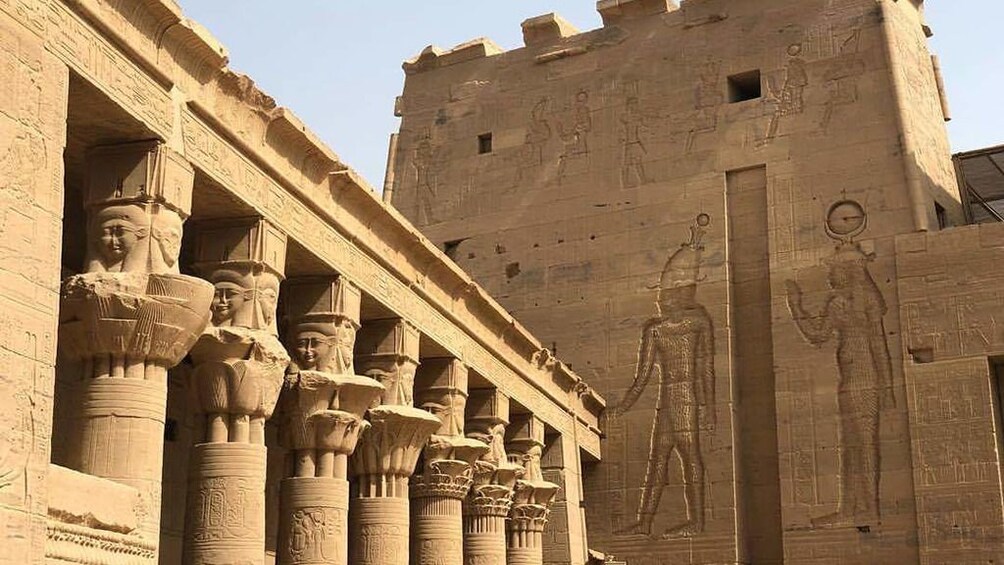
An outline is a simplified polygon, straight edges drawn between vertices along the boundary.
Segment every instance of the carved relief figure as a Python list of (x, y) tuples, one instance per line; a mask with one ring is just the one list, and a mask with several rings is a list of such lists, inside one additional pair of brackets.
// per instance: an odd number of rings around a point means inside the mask
[(714, 61), (709, 61), (704, 64), (697, 84), (694, 89), (695, 115), (694, 123), (687, 135), (686, 149), (688, 153), (693, 149), (697, 136), (704, 133), (710, 133), (717, 130), (718, 108), (723, 102), (722, 90), (720, 82), (720, 65)]
[(627, 99), (624, 113), (620, 119), (622, 128), (620, 141), (623, 147), (621, 175), (622, 187), (629, 188), (648, 183), (644, 168), (644, 161), (647, 151), (641, 138), (641, 132), (645, 127), (645, 117), (639, 107), (638, 97), (632, 96)]
[(644, 393), (654, 373), (658, 373), (659, 384), (655, 416), (653, 420), (649, 458), (635, 522), (618, 533), (622, 535), (639, 534), (649, 536), (669, 476), (671, 459), (675, 453), (683, 472), (687, 521), (671, 527), (663, 534), (664, 538), (701, 533), (704, 528), (704, 465), (700, 447), (701, 430), (713, 430), (715, 422), (714, 409), (714, 341), (712, 320), (704, 307), (695, 300), (704, 230), (710, 223), (710, 217), (701, 213), (692, 229), (691, 239), (671, 255), (664, 268), (659, 285), (658, 304), (659, 315), (644, 324), (635, 379), (615, 413), (617, 417), (628, 411)]
[(540, 166), (543, 162), (543, 149), (551, 138), (552, 134), (551, 126), (545, 116), (550, 103), (550, 98), (544, 97), (537, 102), (531, 110), (529, 118), (529, 122), (523, 145), (521, 147), (514, 180), (514, 186), (518, 186), (524, 179), (529, 169)]
[(44, 137), (30, 132), (22, 132), (15, 136), (0, 161), (0, 169), (3, 173), (0, 183), (0, 194), (10, 195), (15, 192), (27, 197), (29, 202), (34, 202), (38, 194), (37, 188), (39, 172), (47, 169), (47, 158)]
[(559, 157), (558, 178), (563, 178), (567, 168), (569, 160), (579, 158), (588, 154), (588, 133), (592, 130), (591, 110), (589, 102), (589, 93), (584, 90), (577, 92), (572, 110), (573, 115), (571, 128), (566, 129), (564, 124), (559, 124), (559, 136), (564, 146), (563, 151)]
[(417, 184), (418, 212), (423, 223), (435, 223), (433, 212), (433, 203), (438, 193), (438, 174), (436, 162), (439, 157), (439, 149), (433, 145), (430, 132), (426, 130), (417, 140), (414, 152), (413, 166), (416, 172)]
[(829, 293), (821, 313), (811, 313), (803, 305), (802, 290), (795, 281), (787, 281), (788, 306), (799, 331), (809, 343), (819, 347), (833, 339), (836, 343), (836, 357), (839, 376), (837, 399), (840, 419), (839, 440), (841, 455), (839, 498), (837, 512), (815, 518), (812, 525), (829, 525), (878, 518), (880, 467), (879, 437), (881, 409), (895, 406), (892, 376), (892, 365), (883, 322), (887, 307), (881, 292), (868, 270), (868, 264), (875, 257), (863, 251), (852, 239), (866, 229), (866, 216), (863, 208), (856, 201), (844, 200), (831, 206), (826, 222), (828, 235), (840, 242), (833, 257), (829, 261)]
[(323, 563), (335, 558), (339, 541), (340, 528), (338, 524), (333, 524), (323, 508), (308, 508), (294, 512), (291, 521), (291, 534), (289, 538), (290, 553), (295, 563)]
[(865, 63), (857, 55), (859, 48), (861, 31), (856, 29), (840, 42), (839, 55), (836, 60), (824, 75), (825, 85), (828, 95), (824, 108), (824, 112), (820, 125), (823, 130), (827, 131), (834, 114), (839, 107), (854, 104), (858, 99), (858, 80), (866, 72)]
[(775, 88), (774, 80), (768, 80), (768, 100), (774, 104), (774, 111), (762, 143), (768, 143), (775, 138), (779, 130), (780, 120), (784, 117), (804, 113), (804, 91), (809, 82), (805, 61), (802, 57), (802, 45), (797, 43), (790, 45), (787, 49), (788, 61), (783, 73), (784, 79), (780, 89)]

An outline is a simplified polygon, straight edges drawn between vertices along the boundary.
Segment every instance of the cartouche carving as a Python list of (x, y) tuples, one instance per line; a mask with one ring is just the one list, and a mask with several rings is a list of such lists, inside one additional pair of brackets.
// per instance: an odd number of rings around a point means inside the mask
[(804, 308), (801, 288), (795, 280), (787, 281), (788, 307), (801, 335), (814, 346), (821, 346), (832, 339), (836, 340), (836, 358), (839, 375), (837, 401), (840, 417), (839, 439), (841, 455), (839, 496), (837, 512), (813, 518), (812, 525), (823, 526), (855, 522), (869, 524), (879, 519), (880, 499), (879, 487), (881, 470), (879, 435), (882, 410), (896, 407), (891, 358), (887, 343), (884, 322), (887, 306), (879, 288), (868, 269), (874, 255), (867, 253), (853, 240), (867, 228), (867, 216), (862, 206), (854, 200), (843, 200), (829, 207), (825, 225), (828, 235), (839, 242), (834, 254), (829, 260), (829, 291), (823, 310), (815, 315)]
[(159, 537), (159, 508), (168, 371), (190, 351), (208, 321), (213, 288), (203, 280), (177, 273), (183, 222), (188, 214), (194, 173), (187, 161), (157, 142), (144, 142), (95, 148), (88, 153), (86, 202), (88, 217), (86, 272), (66, 279), (62, 287), (59, 346), (64, 355), (81, 363), (82, 403), (68, 455), (71, 466), (80, 471), (135, 486), (143, 496), (143, 534), (155, 542)]
[(664, 534), (666, 538), (703, 532), (705, 522), (704, 463), (700, 442), (702, 431), (713, 431), (715, 422), (715, 387), (713, 323), (705, 308), (695, 300), (705, 229), (710, 223), (710, 216), (701, 213), (691, 230), (691, 239), (672, 254), (664, 267), (660, 281), (658, 301), (659, 316), (648, 321), (644, 326), (635, 379), (614, 413), (616, 418), (629, 411), (643, 393), (655, 372), (659, 374), (659, 392), (653, 424), (648, 463), (635, 522), (619, 532), (623, 535), (650, 535), (656, 513), (669, 476), (671, 459), (675, 453), (682, 466), (687, 517), (686, 523), (670, 527)]

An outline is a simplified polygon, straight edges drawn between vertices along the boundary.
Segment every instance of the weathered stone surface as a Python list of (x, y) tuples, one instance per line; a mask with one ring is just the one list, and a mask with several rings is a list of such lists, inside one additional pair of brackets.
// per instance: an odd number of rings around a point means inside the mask
[[(605, 418), (604, 459), (582, 479), (590, 546), (634, 564), (935, 562), (955, 548), (923, 522), (943, 519), (916, 476), (918, 437), (947, 449), (947, 437), (921, 427), (906, 401), (915, 364), (994, 356), (995, 234), (957, 226), (966, 222), (945, 133), (946, 104), (925, 38), (922, 2), (691, 1), (605, 0), (597, 4), (605, 27), (573, 35), (551, 14), (524, 23), (525, 47), (487, 56), (462, 58), (451, 50), (427, 49), (407, 70), (389, 187), (394, 205), (464, 269), (614, 403)], [(583, 563), (587, 549), (566, 547), (583, 521), (574, 512), (580, 476), (553, 462), (544, 469), (547, 479), (571, 487), (568, 501), (554, 500), (556, 534), (544, 533), (548, 561)], [(941, 504), (951, 500), (994, 522), (992, 515), (966, 501), (965, 489), (950, 487)], [(1001, 550), (995, 530), (975, 528), (973, 538)], [(984, 461), (977, 446), (953, 451), (962, 460)], [(560, 448), (554, 460), (569, 464), (577, 452)], [(981, 411), (984, 431), (995, 426)], [(993, 411), (981, 392), (977, 404)]]

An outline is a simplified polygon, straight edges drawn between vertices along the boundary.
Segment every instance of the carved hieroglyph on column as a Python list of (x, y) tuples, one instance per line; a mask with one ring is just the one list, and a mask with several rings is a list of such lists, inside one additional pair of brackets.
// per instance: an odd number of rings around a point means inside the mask
[(543, 534), (549, 515), (550, 507), (558, 492), (559, 486), (544, 479), (541, 463), (545, 436), (543, 422), (531, 414), (524, 414), (513, 417), (508, 444), (510, 461), (524, 467), (524, 476), (516, 483), (508, 529), (507, 565), (543, 565)]
[(195, 366), (192, 375), (193, 406), (198, 418), (190, 475), (185, 540), (185, 564), (210, 565), (224, 563), (261, 564), (265, 556), (265, 484), (266, 454), (264, 426), (275, 406), (289, 358), (276, 335), (276, 303), (285, 260), (286, 237), (259, 217), (205, 224), (199, 228), (196, 244), (197, 269), (216, 286), (212, 307), (212, 322), (190, 353)]
[(833, 339), (836, 343), (836, 357), (839, 376), (837, 399), (839, 414), (840, 475), (837, 511), (812, 519), (813, 526), (856, 524), (867, 525), (879, 519), (880, 503), (880, 461), (879, 438), (881, 409), (895, 407), (891, 360), (883, 320), (888, 308), (881, 293), (867, 266), (875, 257), (866, 252), (853, 240), (867, 228), (867, 216), (862, 206), (854, 200), (842, 200), (829, 207), (825, 225), (829, 236), (839, 242), (829, 264), (828, 283), (830, 288), (822, 311), (815, 315), (804, 308), (801, 287), (794, 281), (787, 281), (788, 303), (791, 314), (802, 336), (813, 345), (820, 346)]
[(715, 422), (715, 388), (713, 326), (707, 310), (696, 301), (696, 295), (704, 231), (711, 221), (708, 215), (700, 214), (691, 230), (691, 238), (671, 255), (661, 275), (658, 298), (658, 316), (646, 322), (643, 331), (635, 379), (613, 416), (618, 418), (631, 408), (644, 392), (654, 372), (659, 374), (659, 393), (651, 434), (649, 458), (635, 522), (618, 533), (622, 535), (652, 535), (653, 522), (667, 481), (674, 451), (682, 467), (688, 521), (669, 527), (663, 537), (695, 534), (703, 531), (705, 521), (704, 466), (700, 445), (702, 430), (713, 430)]
[(164, 430), (167, 395), (167, 370), (177, 364), (189, 351), (209, 320), (212, 286), (201, 279), (177, 274), (183, 220), (189, 215), (194, 172), (187, 162), (164, 146), (152, 141), (92, 149), (87, 158), (87, 202), (88, 221), (86, 273), (68, 278), (63, 285), (59, 344), (66, 356), (81, 361), (83, 383), (79, 424), (73, 426), (69, 454), (71, 465), (78, 470), (136, 487), (144, 498), (142, 529), (152, 542), (159, 539), (160, 502)]
[(359, 490), (350, 502), (350, 564), (355, 565), (407, 565), (409, 561), (409, 533), (410, 513), (408, 480), (414, 470), (422, 448), (431, 436), (441, 425), (438, 418), (413, 406), (414, 381), (419, 351), (419, 334), (416, 328), (399, 318), (366, 322), (358, 332), (355, 361), (357, 372), (377, 380), (386, 388), (378, 405), (370, 408), (367, 414), (369, 426), (364, 429), (350, 462)]
[(423, 450), (422, 467), (411, 479), (412, 518), (411, 531), (412, 536), (411, 565), (434, 563), (445, 565), (461, 565), (463, 561), (463, 536), (462, 503), (472, 483), (473, 464), (489, 450), (484, 442), (464, 436), (464, 416), (467, 397), (468, 369), (460, 360), (450, 358), (425, 359), (416, 374), (416, 404), (436, 416), (442, 422)]
[(283, 437), (294, 458), (293, 475), (282, 480), (280, 495), (280, 521), (277, 554), (280, 565), (348, 565), (348, 457), (354, 451), (364, 423), (363, 414), (370, 405), (379, 398), (384, 387), (372, 378), (354, 375), (353, 350), (359, 325), (361, 295), (360, 290), (341, 277), (291, 281), (286, 285), (288, 321), (287, 341), (293, 358), (286, 380)]
[(506, 561), (506, 522), (512, 506), (512, 496), (517, 479), (523, 475), (522, 466), (509, 461), (505, 448), (505, 430), (509, 417), (509, 399), (496, 389), (475, 389), (470, 391), (467, 407), (467, 436), (488, 444), (489, 450), (474, 464), (473, 483), (463, 504), (464, 565), (504, 565)]

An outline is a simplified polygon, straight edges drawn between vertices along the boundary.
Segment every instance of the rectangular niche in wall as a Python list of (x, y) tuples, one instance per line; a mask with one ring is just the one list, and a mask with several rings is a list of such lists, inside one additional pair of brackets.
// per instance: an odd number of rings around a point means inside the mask
[(762, 97), (761, 76), (760, 70), (758, 69), (732, 75), (728, 77), (728, 86), (729, 102), (734, 103), (758, 99)]

